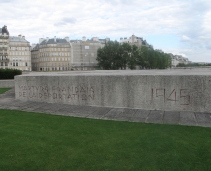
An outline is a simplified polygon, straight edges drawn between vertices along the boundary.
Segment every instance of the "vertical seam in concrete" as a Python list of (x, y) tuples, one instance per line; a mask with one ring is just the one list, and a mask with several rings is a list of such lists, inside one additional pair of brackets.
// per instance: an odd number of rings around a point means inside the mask
[(163, 112), (162, 116), (163, 114), (162, 119), (162, 124), (164, 124), (164, 119), (165, 111), (163, 111)]
[(197, 127), (198, 125), (198, 120), (196, 118), (195, 112), (193, 112), (194, 117)]
[(180, 124), (181, 120), (181, 112), (179, 112), (179, 118), (178, 125), (182, 125)]
[(151, 109), (148, 113), (148, 114), (145, 120), (145, 123), (149, 123), (147, 122), (150, 112), (151, 114)]

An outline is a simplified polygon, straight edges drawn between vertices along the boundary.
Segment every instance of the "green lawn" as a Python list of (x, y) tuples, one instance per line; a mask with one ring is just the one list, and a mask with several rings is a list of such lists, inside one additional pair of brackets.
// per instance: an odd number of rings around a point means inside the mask
[(100, 120), (78, 118), (34, 113), (20, 111), (6, 110), (0, 110), (0, 171), (61, 171), (122, 171), (126, 170), (137, 171), (146, 171), (150, 170), (161, 171), (180, 171), (184, 170), (199, 171), (211, 170), (211, 128), (165, 125), (136, 123)]
[(1, 94), (11, 89), (12, 88), (0, 88), (0, 94)]

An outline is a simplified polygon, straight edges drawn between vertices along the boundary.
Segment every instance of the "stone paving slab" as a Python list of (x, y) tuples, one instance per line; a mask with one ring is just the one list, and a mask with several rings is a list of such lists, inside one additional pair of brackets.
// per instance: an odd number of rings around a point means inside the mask
[(54, 114), (55, 113), (63, 107), (59, 104), (51, 104), (45, 103), (45, 105), (41, 107), (36, 109), (35, 112), (38, 111), (36, 112), (46, 113), (50, 113)]
[(103, 108), (105, 107), (96, 107), (96, 110), (91, 114), (86, 117), (88, 118), (92, 118), (99, 119), (103, 117), (105, 115), (111, 110), (113, 109), (108, 107)]
[(118, 120), (121, 121), (131, 121), (132, 117), (133, 117), (137, 110), (135, 109), (130, 109), (124, 108), (120, 114), (118, 116)]
[(147, 110), (137, 109), (130, 121), (135, 122), (146, 122), (146, 120), (150, 112), (151, 111)]
[(180, 118), (180, 112), (176, 111), (165, 111), (164, 114), (163, 119), (163, 123), (166, 124), (179, 124)]
[(194, 112), (180, 112), (180, 124), (182, 125), (197, 126), (197, 123), (196, 118)]
[(41, 102), (26, 102), (15, 99), (14, 89), (9, 91), (0, 96), (0, 109), (20, 110), (27, 111), (42, 113), (60, 115), (79, 117), (88, 118), (123, 121), (151, 123), (166, 124), (183, 125), (196, 126), (211, 127), (211, 113), (187, 112), (170, 111), (152, 110), (135, 109), (123, 108), (98, 107), (92, 106), (80, 106), (64, 104), (57, 104)]
[(36, 104), (36, 105), (28, 107), (26, 106), (23, 107), (22, 110), (27, 111), (29, 111), (38, 112), (40, 108), (41, 108), (47, 104)]
[(211, 114), (209, 113), (195, 113), (195, 114), (197, 121), (198, 125), (201, 126), (207, 127), (211, 127)]
[(164, 111), (151, 111), (148, 116), (146, 120), (147, 123), (160, 123), (160, 125), (163, 121), (163, 119)]
[(119, 108), (114, 108), (112, 109), (102, 117), (101, 118), (101, 119), (112, 120), (119, 120), (117, 119), (120, 113), (122, 113), (123, 109)]

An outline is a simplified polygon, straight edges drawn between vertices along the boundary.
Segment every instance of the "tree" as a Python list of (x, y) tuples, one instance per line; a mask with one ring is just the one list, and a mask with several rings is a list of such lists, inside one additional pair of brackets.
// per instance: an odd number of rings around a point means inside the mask
[(131, 45), (127, 43), (123, 43), (120, 47), (119, 51), (120, 55), (120, 60), (121, 60), (120, 64), (121, 62), (120, 68), (122, 69), (126, 69), (126, 68), (128, 65), (128, 61), (130, 60), (131, 46)]
[(116, 41), (108, 41), (110, 42), (106, 42), (105, 46), (103, 48), (99, 48), (97, 52), (98, 55), (96, 60), (98, 61), (98, 65), (102, 68), (106, 70), (113, 70), (130, 68), (131, 69), (135, 69), (137, 65), (141, 67), (139, 68), (154, 69), (165, 69), (169, 67), (171, 67), (171, 60), (170, 55), (149, 48), (145, 46), (141, 46), (139, 49), (136, 45), (131, 45), (127, 43), (125, 43), (121, 44)]
[(118, 69), (120, 66), (120, 55), (118, 51), (119, 51), (119, 46), (120, 46), (118, 42), (116, 41), (108, 41), (110, 42), (106, 42), (105, 46), (103, 48), (99, 48), (97, 52), (97, 56), (96, 60), (98, 61), (98, 65), (104, 69), (107, 70), (113, 69), (111, 70)]
[(137, 59), (139, 55), (138, 47), (136, 45), (132, 45), (131, 48), (131, 50), (129, 54), (128, 67), (131, 69), (135, 69), (135, 68), (137, 65)]

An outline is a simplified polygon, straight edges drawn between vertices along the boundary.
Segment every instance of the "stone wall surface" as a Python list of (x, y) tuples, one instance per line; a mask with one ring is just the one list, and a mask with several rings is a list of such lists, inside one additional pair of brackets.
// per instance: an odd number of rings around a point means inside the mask
[(61, 103), (74, 105), (93, 106), (114, 107), (135, 108), (151, 110), (182, 111), (207, 112), (211, 112), (211, 75), (186, 75), (182, 74), (176, 75), (164, 74), (162, 75), (150, 73), (151, 74), (136, 73), (136, 74), (129, 72), (129, 74), (116, 73), (108, 74), (103, 73), (97, 74), (96, 72), (93, 74), (83, 74), (78, 73), (74, 74), (56, 74), (17, 76), (15, 78), (15, 92), (16, 98), (25, 101), (40, 101), (52, 103)]
[(0, 80), (0, 88), (11, 88), (15, 87), (15, 85), (14, 80)]

